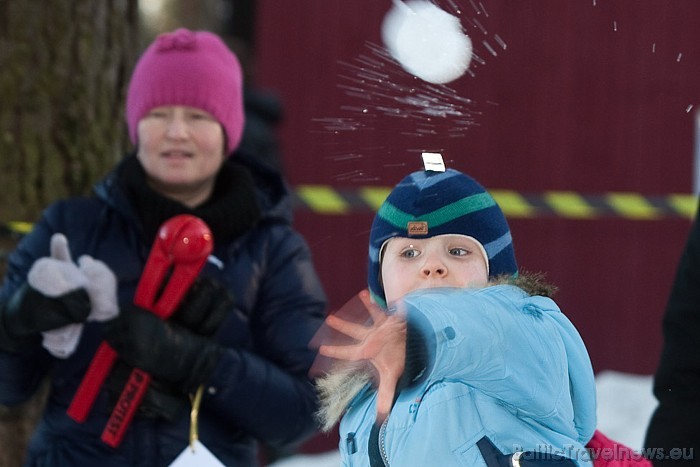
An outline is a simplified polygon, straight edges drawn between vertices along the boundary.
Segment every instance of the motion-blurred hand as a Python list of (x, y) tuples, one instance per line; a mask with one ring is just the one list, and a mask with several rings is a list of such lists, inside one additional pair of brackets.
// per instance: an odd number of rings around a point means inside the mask
[(388, 416), (392, 407), (397, 384), (404, 371), (406, 358), (406, 349), (407, 327), (405, 315), (401, 312), (389, 315), (377, 305), (371, 302), (368, 290), (363, 290), (359, 295), (373, 322), (367, 326), (344, 320), (334, 315), (327, 316), (326, 324), (331, 328), (354, 339), (357, 343), (348, 345), (334, 345), (324, 344), (319, 347), (319, 353), (327, 357), (350, 361), (367, 361), (373, 366), (377, 373), (378, 382), (377, 397), (377, 422), (382, 423)]

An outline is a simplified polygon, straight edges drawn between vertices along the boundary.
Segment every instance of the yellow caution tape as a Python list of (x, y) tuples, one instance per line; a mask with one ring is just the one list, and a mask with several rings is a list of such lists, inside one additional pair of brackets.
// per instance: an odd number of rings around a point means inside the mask
[(331, 186), (313, 185), (302, 185), (297, 188), (297, 194), (302, 201), (313, 211), (322, 214), (345, 214), (349, 209), (349, 205)]
[[(549, 191), (539, 194), (525, 194), (510, 190), (490, 190), (491, 194), (508, 218), (532, 218), (546, 216), (573, 219), (593, 219), (603, 217), (616, 217), (632, 220), (657, 220), (670, 217), (680, 217), (692, 219), (698, 207), (698, 198), (690, 194), (674, 194), (652, 197), (636, 193), (614, 192), (597, 195), (586, 195), (570, 191)], [(295, 194), (296, 208), (308, 210), (323, 215), (342, 215), (359, 211), (376, 211), (389, 194), (392, 188), (379, 186), (363, 187), (345, 191), (324, 185), (297, 185)]]
[[(540, 194), (527, 194), (509, 190), (489, 190), (507, 217), (514, 218), (558, 217), (569, 219), (593, 219), (605, 217), (617, 217), (629, 220), (644, 221), (659, 220), (671, 217), (692, 219), (698, 209), (698, 197), (691, 194), (671, 194), (659, 196), (646, 196), (638, 193), (622, 192), (613, 192), (596, 195), (587, 195), (569, 191), (547, 191)], [(292, 194), (295, 209), (306, 210), (322, 215), (345, 215), (355, 212), (376, 212), (388, 195), (393, 187), (379, 186), (368, 186), (352, 189), (342, 190), (326, 185), (305, 184), (296, 186)], [(28, 222), (11, 221), (0, 224), (0, 236), (23, 235), (31, 232), (32, 224)]]
[(633, 193), (611, 193), (607, 195), (610, 205), (617, 214), (622, 217), (639, 220), (650, 220), (660, 218), (661, 214), (658, 209), (653, 206), (641, 195)]
[(491, 190), (489, 192), (499, 205), (506, 217), (533, 217), (535, 210), (528, 202), (525, 198), (515, 191), (501, 190)]
[(544, 193), (543, 197), (544, 201), (551, 206), (555, 213), (562, 217), (577, 219), (590, 219), (596, 216), (596, 209), (587, 202), (584, 197), (574, 192), (555, 192), (552, 191)]

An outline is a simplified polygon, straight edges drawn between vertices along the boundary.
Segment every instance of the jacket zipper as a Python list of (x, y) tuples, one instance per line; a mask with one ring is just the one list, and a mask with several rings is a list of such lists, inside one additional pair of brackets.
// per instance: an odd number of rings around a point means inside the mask
[(389, 463), (388, 456), (386, 450), (385, 440), (387, 423), (389, 418), (387, 417), (382, 424), (380, 428), (379, 437), (378, 435), (379, 449), (381, 454), (382, 460), (385, 466), (385, 467), (389, 467)]

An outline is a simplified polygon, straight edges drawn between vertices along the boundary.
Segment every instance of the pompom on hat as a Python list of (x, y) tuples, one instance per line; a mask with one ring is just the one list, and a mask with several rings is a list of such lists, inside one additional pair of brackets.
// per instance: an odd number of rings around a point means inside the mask
[(412, 173), (399, 182), (378, 210), (373, 222), (370, 234), (369, 249), (368, 286), (374, 300), (382, 306), (386, 306), (385, 294), (380, 276), (381, 250), (386, 241), (394, 237), (418, 238), (423, 239), (445, 234), (459, 234), (469, 236), (479, 241), (486, 251), (490, 278), (504, 275), (515, 276), (518, 272), (510, 230), (505, 217), (497, 203), (484, 187), (468, 175), (453, 169), (448, 169), (444, 172), (426, 170)]
[(210, 113), (223, 127), (226, 137), (226, 151), (229, 155), (239, 145), (244, 125), (243, 92), (243, 79), (240, 63), (228, 46), (215, 34), (204, 31), (193, 31), (182, 28), (175, 31), (159, 35), (144, 52), (135, 66), (127, 92), (126, 115), (130, 139), (136, 146), (138, 122), (152, 109), (161, 106), (177, 105), (194, 107)]

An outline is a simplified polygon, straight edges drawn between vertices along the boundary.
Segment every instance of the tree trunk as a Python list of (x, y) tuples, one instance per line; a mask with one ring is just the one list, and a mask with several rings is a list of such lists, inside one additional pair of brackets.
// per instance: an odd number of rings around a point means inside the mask
[[(4, 273), (4, 256), (14, 242), (6, 233), (8, 225), (14, 221), (34, 221), (46, 205), (60, 198), (88, 193), (92, 185), (121, 157), (127, 146), (123, 109), (125, 88), (135, 57), (139, 54), (137, 0), (0, 0), (0, 170), (0, 233), (5, 232), (0, 244), (0, 273)], [(0, 407), (0, 467), (15, 467), (22, 464), (28, 438), (42, 409), (46, 393), (45, 387), (22, 407)]]
[(1, 190), (0, 217), (3, 221), (21, 220), (32, 221), (49, 202), (62, 197), (87, 193), (92, 185), (122, 154), (126, 143), (122, 108), (125, 87), (134, 57), (139, 52), (137, 41), (138, 21), (137, 0), (72, 0), (68, 1), (2, 0), (0, 4), (0, 90), (0, 184)]

